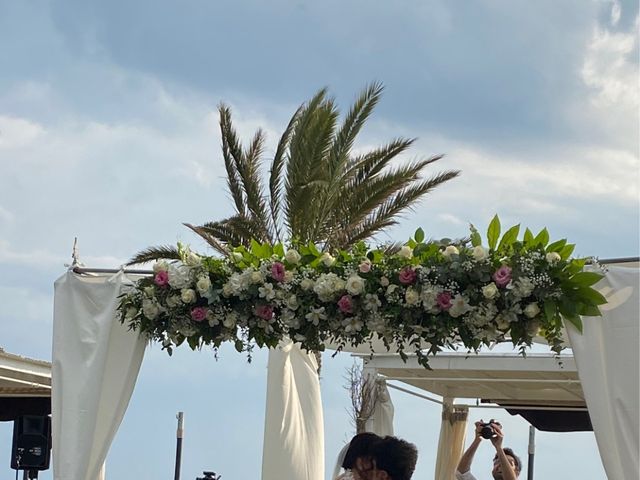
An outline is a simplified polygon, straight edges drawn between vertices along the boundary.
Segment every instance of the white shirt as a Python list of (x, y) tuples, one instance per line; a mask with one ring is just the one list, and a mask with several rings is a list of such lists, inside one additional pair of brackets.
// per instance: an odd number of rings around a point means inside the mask
[(455, 474), (456, 480), (477, 480), (475, 476), (472, 474), (470, 470), (464, 473), (460, 473), (460, 472), (456, 470)]

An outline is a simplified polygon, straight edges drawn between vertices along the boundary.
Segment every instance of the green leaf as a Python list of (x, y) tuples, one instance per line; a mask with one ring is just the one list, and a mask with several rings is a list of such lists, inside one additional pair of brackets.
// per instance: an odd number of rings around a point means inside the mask
[(559, 251), (562, 260), (566, 260), (570, 257), (574, 250), (575, 246), (575, 244), (567, 244)]
[(576, 312), (575, 314), (567, 315), (563, 314), (563, 318), (567, 321), (574, 325), (580, 333), (583, 333), (583, 326), (582, 321), (580, 317)]
[(498, 246), (497, 250), (501, 250), (502, 248), (511, 246), (517, 239), (519, 233), (520, 225), (518, 224), (508, 229), (503, 236)]
[(497, 214), (493, 218), (489, 225), (487, 232), (487, 236), (488, 240), (489, 248), (495, 250), (498, 240), (500, 235), (501, 229), (500, 221)]
[(544, 302), (544, 308), (545, 316), (550, 323), (553, 319), (556, 314), (557, 309), (556, 304), (553, 300), (547, 299)]
[(588, 302), (592, 305), (602, 305), (608, 303), (605, 297), (593, 288), (589, 287), (583, 287), (576, 291), (577, 295), (582, 299), (586, 300)]
[(418, 257), (424, 252), (428, 250), (428, 245), (423, 243), (419, 243), (413, 250), (413, 255), (414, 257)]
[(575, 284), (577, 286), (588, 287), (595, 284), (603, 278), (603, 275), (598, 273), (592, 272), (578, 272), (569, 279), (571, 283)]
[(285, 254), (283, 245), (281, 244), (283, 243), (277, 243), (273, 248), (273, 250), (274, 254), (281, 258), (283, 258)]
[(566, 239), (562, 239), (548, 245), (546, 249), (547, 252), (559, 252), (563, 249), (566, 244), (567, 240)]
[(538, 234), (535, 238), (533, 242), (534, 245), (540, 245), (544, 247), (548, 244), (549, 240), (549, 234), (546, 228), (543, 228)]
[(187, 341), (191, 349), (194, 350), (198, 347), (199, 341), (198, 337), (196, 336), (191, 336), (187, 338)]
[(470, 237), (472, 246), (476, 247), (477, 246), (481, 246), (482, 243), (481, 236), (478, 231), (473, 224), (470, 224), (471, 237), (470, 235)]
[(524, 242), (526, 246), (533, 246), (534, 244), (534, 238), (533, 234), (529, 228), (526, 228), (524, 235)]
[(308, 245), (308, 246), (310, 253), (317, 257), (319, 257), (321, 254), (317, 248), (317, 246), (311, 240)]
[(584, 316), (600, 316), (602, 315), (598, 307), (594, 305), (590, 305), (582, 304), (578, 306), (577, 310), (579, 315)]
[(422, 228), (419, 228), (415, 231), (414, 238), (417, 243), (421, 243), (423, 242), (425, 237), (424, 232)]

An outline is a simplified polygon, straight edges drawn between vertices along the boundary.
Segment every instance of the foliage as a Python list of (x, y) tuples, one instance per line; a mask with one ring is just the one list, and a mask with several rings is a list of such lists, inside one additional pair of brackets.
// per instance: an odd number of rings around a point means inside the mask
[[(397, 158), (410, 148), (415, 140), (399, 138), (372, 150), (356, 154), (352, 152), (356, 139), (380, 99), (383, 89), (381, 84), (375, 83), (363, 89), (340, 124), (338, 107), (324, 88), (296, 110), (280, 138), (270, 165), (268, 182), (262, 179), (260, 173), (263, 169), (265, 134), (259, 129), (247, 146), (243, 146), (233, 125), (231, 111), (224, 103), (219, 108), (222, 151), (227, 179), (227, 187), (236, 213), (228, 218), (199, 225), (185, 224), (219, 253), (227, 255), (232, 247), (241, 245), (249, 249), (252, 239), (272, 245), (292, 238), (298, 243), (314, 242), (323, 251), (348, 248), (357, 241), (364, 240), (397, 223), (398, 217), (415, 206), (418, 201), (436, 187), (458, 176), (459, 171), (452, 170), (440, 172), (427, 178), (420, 177), (441, 155), (399, 163)], [(178, 257), (178, 251), (170, 246), (148, 248), (131, 259), (129, 264), (142, 263), (152, 260)]]
[(537, 334), (544, 336), (555, 353), (563, 350), (561, 332), (564, 319), (581, 329), (581, 315), (600, 315), (598, 306), (606, 301), (592, 286), (601, 278), (600, 274), (582, 271), (587, 259), (571, 259), (574, 246), (562, 240), (550, 243), (546, 228), (535, 236), (528, 228), (519, 240), (519, 226), (514, 226), (501, 235), (500, 221), (496, 215), (487, 230), (488, 247), (483, 246), (479, 232), (472, 226), (469, 241), (426, 242), (421, 228), (400, 250), (371, 249), (362, 241), (350, 248), (326, 252), (312, 242), (297, 242), (287, 246), (255, 241), (232, 248), (226, 258), (199, 256), (180, 243), (176, 251), (181, 260), (156, 262), (153, 277), (142, 279), (123, 297), (119, 308), (122, 322), (160, 342), (169, 351), (186, 341), (194, 349), (207, 345), (217, 348), (224, 342), (233, 342), (237, 350), (250, 353), (253, 345), (273, 347), (287, 335), (309, 351), (323, 351), (329, 343), (338, 348), (361, 345), (378, 338), (406, 358), (405, 350), (414, 351), (423, 365), (428, 366), (428, 354), (434, 354), (444, 348), (461, 346), (476, 352), (481, 346), (508, 339), (523, 352)]

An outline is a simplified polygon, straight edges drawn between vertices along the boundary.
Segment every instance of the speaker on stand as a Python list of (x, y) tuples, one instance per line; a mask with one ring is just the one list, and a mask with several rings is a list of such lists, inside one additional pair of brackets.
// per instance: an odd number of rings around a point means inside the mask
[(11, 468), (16, 470), (16, 475), (18, 470), (24, 470), (24, 478), (35, 479), (38, 477), (38, 471), (49, 469), (51, 442), (51, 421), (49, 416), (23, 415), (14, 420), (13, 438), (11, 460)]

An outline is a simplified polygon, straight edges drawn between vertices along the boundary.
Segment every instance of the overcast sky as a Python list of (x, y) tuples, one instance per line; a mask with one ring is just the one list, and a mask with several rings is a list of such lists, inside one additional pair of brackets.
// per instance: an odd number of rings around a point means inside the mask
[[(606, 258), (638, 255), (640, 165), (638, 147), (638, 8), (636, 0), (449, 1), (265, 1), (71, 0), (0, 0), (0, 345), (9, 352), (50, 359), (54, 279), (63, 274), (76, 236), (82, 262), (93, 267), (117, 267), (144, 246), (184, 241), (205, 249), (180, 223), (223, 219), (232, 209), (224, 187), (216, 106), (221, 100), (231, 105), (239, 132), (247, 140), (259, 126), (267, 131), (270, 152), (296, 107), (325, 85), (345, 109), (366, 84), (379, 80), (387, 86), (382, 101), (356, 148), (373, 147), (399, 136), (419, 138), (407, 158), (446, 153), (433, 169), (462, 169), (462, 176), (437, 190), (382, 239), (405, 240), (419, 225), (433, 238), (464, 236), (469, 221), (484, 229), (495, 212), (508, 224), (520, 223), (534, 230), (547, 226), (553, 239), (566, 238), (577, 244), (576, 253)], [(111, 479), (171, 478), (173, 468), (176, 411), (185, 411), (187, 429), (182, 478), (192, 479), (204, 469), (214, 469), (227, 480), (260, 478), (267, 354), (261, 351), (250, 366), (231, 349), (224, 349), (217, 363), (209, 352), (177, 351), (171, 360), (155, 346), (147, 352), (130, 407), (109, 455), (107, 470)], [(539, 434), (536, 469), (539, 478), (604, 479), (592, 433), (578, 434)], [(421, 458), (415, 478), (431, 479), (440, 419), (439, 408), (394, 391), (397, 433), (419, 445)], [(325, 410), (327, 464), (332, 468), (336, 452), (353, 433), (346, 412), (349, 403), (343, 377), (352, 359), (346, 354), (325, 359), (322, 385)], [(526, 457), (527, 423), (496, 410), (507, 429), (507, 442)], [(9, 476), (10, 423), (0, 425), (0, 473)], [(489, 447), (478, 458), (478, 480), (489, 477)]]

